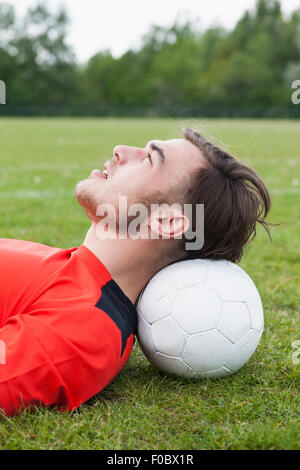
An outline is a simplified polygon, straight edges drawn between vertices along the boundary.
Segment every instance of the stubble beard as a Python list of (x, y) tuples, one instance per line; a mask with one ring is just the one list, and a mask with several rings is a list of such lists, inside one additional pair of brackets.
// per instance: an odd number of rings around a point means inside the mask
[[(75, 196), (80, 205), (82, 206), (87, 216), (91, 222), (97, 224), (101, 221), (102, 217), (98, 215), (97, 216), (99, 205), (107, 203), (106, 201), (101, 199), (101, 195), (98, 194), (98, 200), (97, 198), (95, 189), (91, 183), (91, 179), (86, 179), (78, 182), (75, 188)], [(128, 202), (128, 209), (131, 204), (143, 204), (150, 214), (151, 204), (158, 204), (169, 203), (168, 198), (161, 192), (157, 191), (147, 197), (143, 196), (133, 198), (129, 196)], [(116, 215), (117, 233), (121, 227), (119, 225), (119, 217), (117, 200), (115, 202), (114, 206), (116, 210)], [(127, 215), (127, 224), (123, 229), (127, 230), (130, 223), (130, 221), (136, 217)]]
[(75, 188), (75, 197), (79, 203), (83, 208), (91, 222), (98, 223), (99, 219), (96, 214), (99, 203), (96, 200), (95, 195), (91, 189), (87, 186), (90, 181), (88, 180), (83, 180), (78, 183)]

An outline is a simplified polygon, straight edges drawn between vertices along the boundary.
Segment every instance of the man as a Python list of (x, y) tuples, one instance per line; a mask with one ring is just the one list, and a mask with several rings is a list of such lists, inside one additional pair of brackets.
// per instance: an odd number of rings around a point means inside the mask
[[(0, 352), (0, 407), (8, 414), (16, 413), (20, 409), (37, 404), (55, 406), (62, 410), (73, 410), (103, 389), (117, 375), (128, 359), (132, 348), (137, 324), (137, 318), (134, 305), (142, 289), (157, 271), (169, 264), (187, 258), (224, 258), (235, 262), (239, 260), (248, 241), (255, 236), (256, 224), (260, 223), (268, 230), (265, 219), (270, 208), (270, 197), (264, 184), (254, 171), (243, 165), (227, 153), (209, 142), (199, 134), (187, 128), (184, 132), (184, 138), (164, 141), (153, 140), (141, 148), (120, 145), (114, 148), (113, 158), (104, 164), (104, 171), (93, 170), (90, 176), (76, 185), (75, 195), (91, 221), (91, 226), (82, 245), (66, 250), (19, 240), (0, 240)], [(149, 208), (156, 204), (155, 209), (141, 219), (139, 237), (129, 237), (129, 218), (122, 225), (119, 201), (126, 196), (127, 208), (140, 203)], [(198, 204), (204, 204), (204, 243), (196, 249), (187, 249), (186, 236), (189, 229), (195, 229), (195, 211)], [(113, 237), (103, 221), (107, 215), (100, 207), (105, 203), (105, 208), (114, 207), (116, 215), (116, 229)], [(189, 218), (182, 209), (185, 203), (194, 208)]]

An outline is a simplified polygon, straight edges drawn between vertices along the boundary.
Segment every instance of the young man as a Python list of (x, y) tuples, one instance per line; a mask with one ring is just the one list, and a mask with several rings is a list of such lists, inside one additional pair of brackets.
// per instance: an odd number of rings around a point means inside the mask
[[(143, 149), (120, 145), (114, 148), (113, 158), (104, 165), (104, 171), (93, 170), (90, 176), (77, 184), (75, 194), (92, 223), (82, 245), (66, 250), (20, 240), (0, 240), (0, 408), (10, 415), (25, 407), (37, 404), (55, 406), (62, 410), (73, 410), (103, 389), (118, 373), (129, 358), (137, 325), (137, 317), (134, 305), (141, 290), (158, 270), (173, 262), (187, 258), (223, 258), (236, 262), (241, 258), (244, 246), (254, 234), (258, 222), (268, 229), (265, 219), (270, 208), (270, 199), (267, 189), (257, 174), (189, 128), (184, 130), (184, 138), (164, 141), (152, 140)], [(129, 237), (129, 221), (122, 225), (119, 201), (126, 196), (128, 208), (140, 203), (149, 209), (153, 203), (161, 205), (159, 209), (151, 212), (141, 222), (141, 233), (154, 236)], [(190, 229), (195, 229), (194, 215), (197, 204), (204, 204), (204, 243), (200, 248), (187, 250), (185, 236)], [(116, 237), (106, 236), (107, 225), (100, 225), (107, 214), (98, 210), (103, 204), (116, 210)], [(191, 217), (186, 216), (182, 208), (184, 204), (191, 204), (193, 211)]]

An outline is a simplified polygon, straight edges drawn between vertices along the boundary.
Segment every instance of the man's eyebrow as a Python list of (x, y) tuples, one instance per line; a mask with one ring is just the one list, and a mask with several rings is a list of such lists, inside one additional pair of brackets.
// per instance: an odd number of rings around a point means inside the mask
[(164, 163), (165, 159), (165, 155), (163, 149), (159, 147), (155, 144), (150, 142), (149, 145), (152, 151), (157, 151), (159, 154), (160, 158), (160, 162), (163, 163)]

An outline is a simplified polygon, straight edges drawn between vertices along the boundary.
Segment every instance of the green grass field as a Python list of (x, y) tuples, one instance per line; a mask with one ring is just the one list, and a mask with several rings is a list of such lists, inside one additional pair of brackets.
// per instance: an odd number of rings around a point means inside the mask
[(269, 242), (266, 234), (260, 230), (241, 263), (259, 288), (265, 311), (265, 329), (260, 345), (248, 364), (235, 374), (222, 380), (189, 381), (163, 375), (147, 362), (136, 342), (131, 358), (119, 375), (107, 388), (74, 413), (66, 414), (51, 410), (39, 409), (10, 418), (0, 417), (0, 449), (299, 449), (300, 422), (299, 377), (300, 365), (292, 361), (293, 342), (300, 339), (299, 323), (300, 225), (299, 213), (300, 199), (300, 123), (296, 121), (133, 119), (0, 119), (0, 205), (1, 227), (0, 237), (24, 239), (64, 248), (81, 245), (90, 224), (74, 197), (74, 186), (79, 180), (87, 177), (92, 169), (99, 166), (111, 156), (113, 147), (118, 144), (143, 146), (151, 139), (164, 139), (180, 137), (180, 129), (184, 126), (203, 128), (209, 137), (214, 136), (230, 151), (255, 169), (263, 178), (271, 192), (273, 208), (269, 220), (282, 225), (271, 229), (273, 241)]

